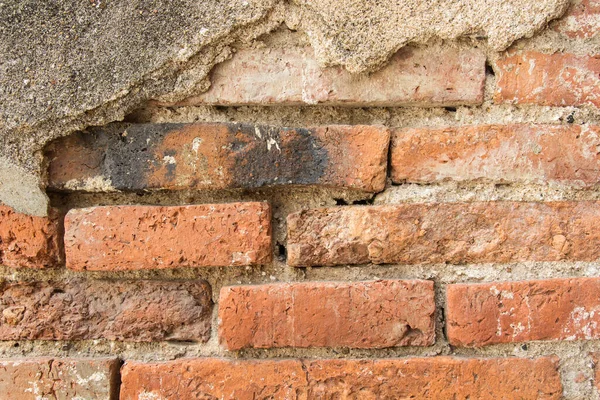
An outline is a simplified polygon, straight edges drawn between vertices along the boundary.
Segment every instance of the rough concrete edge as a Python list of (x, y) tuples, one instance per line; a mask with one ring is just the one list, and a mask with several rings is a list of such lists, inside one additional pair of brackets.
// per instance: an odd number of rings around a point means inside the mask
[(43, 217), (48, 215), (48, 205), (49, 199), (45, 192), (39, 184), (39, 177), (12, 163), (4, 157), (0, 156), (0, 198), (7, 205), (12, 207), (19, 212)]
[[(282, 25), (302, 30), (307, 36), (319, 63), (323, 66), (341, 65), (352, 73), (370, 72), (382, 68), (397, 51), (404, 46), (425, 44), (432, 39), (428, 37), (421, 40), (415, 38), (399, 45), (394, 50), (382, 55), (369, 66), (361, 69), (348, 65), (342, 60), (331, 61), (325, 55), (322, 44), (301, 21), (294, 21), (298, 15), (287, 15), (286, 10), (293, 9), (294, 5), (277, 3), (264, 17), (234, 29), (228, 33), (202, 46), (184, 61), (179, 60), (170, 62), (149, 73), (102, 105), (92, 110), (83, 111), (60, 120), (46, 120), (36, 126), (30, 127), (29, 131), (48, 132), (45, 144), (54, 139), (94, 125), (102, 125), (122, 119), (150, 98), (172, 101), (180, 100), (190, 95), (191, 90), (203, 92), (209, 89), (210, 83), (207, 78), (214, 67), (232, 57), (231, 46), (246, 45), (260, 36), (271, 33)], [(7, 157), (0, 157), (0, 202), (12, 207), (19, 212), (39, 216), (48, 216), (49, 201), (45, 191), (47, 185), (41, 156), (34, 154), (32, 158), (37, 158), (37, 174), (12, 162)], [(549, 21), (559, 18), (565, 13), (570, 5), (570, 1), (565, 1), (562, 8), (557, 9), (555, 13), (547, 17), (545, 22), (533, 27), (523, 35), (513, 38), (505, 43), (487, 43), (488, 54), (503, 51), (519, 39), (530, 38), (547, 26)], [(173, 69), (174, 64), (180, 64), (175, 70), (176, 80), (173, 90), (169, 93), (160, 93), (148, 83), (160, 77), (166, 78)], [(451, 40), (458, 40), (463, 36), (455, 36)], [(206, 63), (207, 52), (210, 56), (210, 61)]]

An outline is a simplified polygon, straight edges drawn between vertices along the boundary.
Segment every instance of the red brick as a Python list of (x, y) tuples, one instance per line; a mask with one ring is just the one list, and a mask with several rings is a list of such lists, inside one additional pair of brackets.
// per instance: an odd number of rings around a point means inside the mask
[(122, 370), (121, 400), (129, 400), (147, 398), (172, 399), (196, 398), (275, 399), (383, 399), (409, 398), (446, 400), (452, 398), (469, 399), (559, 399), (562, 395), (562, 385), (557, 371), (558, 361), (554, 356), (535, 359), (514, 358), (498, 359), (472, 359), (441, 357), (419, 358), (372, 360), (273, 360), (255, 361), (207, 359), (178, 360), (173, 362), (148, 364), (127, 362)]
[(237, 203), (170, 207), (148, 206), (111, 206), (72, 210), (67, 214), (65, 222), (65, 247), (67, 268), (77, 270), (102, 270), (107, 271), (215, 266), (233, 266), (263, 264), (271, 261), (271, 239), (270, 208), (267, 203)]
[(568, 53), (544, 54), (532, 51), (519, 54), (509, 55), (499, 60), (496, 65), (497, 87), (494, 98), (495, 102), (507, 102), (521, 104), (534, 104), (550, 106), (570, 106), (591, 105), (600, 108), (600, 55), (578, 56)]
[(449, 285), (447, 289), (447, 333), (449, 341), (453, 344), (463, 346), (476, 347), (490, 344), (520, 342), (535, 340), (565, 340), (596, 339), (600, 338), (600, 278), (573, 278), (532, 281), (510, 282), (498, 282), (482, 284), (463, 284)]
[(258, 105), (281, 104), (285, 105), (316, 104), (362, 106), (435, 106), (469, 104), (480, 104), (483, 99), (483, 86), (485, 78), (485, 54), (477, 49), (459, 49), (448, 47), (438, 47), (418, 48), (404, 47), (396, 53), (385, 67), (369, 75), (354, 75), (339, 67), (320, 69), (312, 54), (312, 50), (303, 48), (280, 49), (276, 48), (244, 50), (237, 52), (232, 59), (216, 67), (211, 76), (211, 89), (200, 95), (186, 100), (176, 105), (199, 105), (208, 104), (231, 105)]
[(210, 336), (212, 311), (211, 288), (205, 281), (160, 281), (138, 280), (133, 281), (69, 280), (50, 282), (1, 282), (0, 287), (0, 340), (78, 340), (101, 339), (141, 342), (168, 340), (193, 341), (207, 341)]
[(370, 192), (382, 191), (385, 186), (389, 137), (389, 132), (385, 127), (332, 125), (313, 128), (283, 128), (233, 123), (214, 123), (208, 124), (120, 124), (79, 133), (57, 140), (46, 150), (49, 161), (49, 187), (55, 190), (79, 190), (86, 191), (176, 189), (253, 189), (267, 186), (296, 185), (317, 185), (357, 189)]
[(443, 357), (388, 360), (326, 360), (306, 361), (306, 367), (309, 378), (309, 389), (308, 398), (357, 398), (378, 399), (382, 398), (451, 399), (559, 399), (562, 395), (562, 387), (557, 369), (558, 361), (555, 357), (544, 357), (536, 359), (511, 358), (499, 359), (471, 359)]
[(73, 399), (84, 399), (111, 400), (116, 399), (118, 395), (120, 362), (116, 359), (108, 359), (104, 358), (96, 359), (76, 359), (28, 358), (26, 359), (10, 359), (0, 360), (0, 398), (8, 400), (29, 400), (52, 399), (62, 400)]
[(600, 158), (597, 151), (600, 126), (554, 125), (539, 125), (521, 124), (519, 125), (490, 125), (451, 127), (436, 129), (425, 128), (401, 129), (394, 132), (392, 141), (391, 176), (394, 183), (409, 182), (427, 183), (445, 180), (467, 181), (472, 180), (487, 180), (496, 182), (555, 183), (578, 186), (594, 186), (600, 182)]
[(242, 400), (265, 399), (292, 399), (305, 398), (306, 384), (306, 375), (300, 362), (295, 360), (243, 361), (206, 358), (207, 359), (182, 359), (170, 362), (146, 364), (137, 362), (126, 362), (122, 369), (122, 380), (120, 400), (157, 399), (173, 400), (180, 399), (231, 399)]
[(19, 213), (9, 207), (0, 205), (0, 264), (16, 268), (42, 268), (53, 267), (60, 263), (62, 259), (58, 239), (59, 235), (58, 214), (55, 210), (50, 210), (50, 217), (37, 217)]
[(494, 202), (405, 204), (389, 206), (358, 206), (325, 208), (301, 211), (288, 216), (288, 264), (292, 266), (308, 266), (375, 263), (401, 263), (408, 264), (431, 263), (454, 263), (573, 260), (590, 261), (599, 259), (600, 233), (597, 228), (600, 223), (600, 202), (566, 202), (541, 203), (535, 202)]
[(222, 288), (219, 303), (219, 341), (228, 349), (290, 347), (331, 347), (380, 348), (411, 345), (420, 346), (432, 345), (435, 341), (434, 320), (435, 307), (433, 282), (420, 280), (412, 281), (387, 280), (370, 282), (320, 282), (292, 283), (226, 287)]
[(571, 38), (579, 38), (586, 39), (596, 37), (600, 29), (600, 0), (575, 0), (568, 12), (558, 21), (553, 25), (554, 29), (562, 33)]

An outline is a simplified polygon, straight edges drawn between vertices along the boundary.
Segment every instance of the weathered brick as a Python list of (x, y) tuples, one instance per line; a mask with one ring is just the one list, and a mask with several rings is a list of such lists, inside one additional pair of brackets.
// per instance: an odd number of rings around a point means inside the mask
[(560, 399), (562, 394), (562, 387), (557, 369), (558, 361), (556, 357), (544, 357), (536, 359), (512, 358), (500, 359), (473, 359), (442, 357), (375, 360), (317, 360), (311, 361), (289, 360), (248, 360), (196, 359), (150, 364), (127, 362), (122, 369), (121, 400), (129, 400), (147, 398), (173, 399), (194, 398), (275, 399), (326, 399), (343, 398), (362, 399), (421, 398), (446, 400), (450, 398), (493, 399), (501, 398), (520, 399)]
[(410, 182), (427, 183), (449, 179), (458, 181), (479, 180), (487, 180), (496, 182), (555, 183), (578, 186), (592, 186), (600, 183), (600, 159), (597, 148), (599, 144), (600, 130), (599, 126), (517, 124), (519, 125), (489, 125), (448, 127), (439, 129), (423, 128), (399, 129), (392, 134), (391, 178), (395, 183)]
[(293, 283), (224, 287), (221, 291), (219, 303), (219, 340), (228, 349), (290, 347), (332, 347), (377, 348), (412, 345), (419, 346), (431, 345), (435, 342), (434, 319), (435, 307), (433, 282), (420, 280), (411, 281), (386, 280), (370, 282), (321, 282)]
[(0, 284), (0, 340), (75, 340), (102, 339), (145, 342), (167, 340), (194, 341), (207, 341), (210, 335), (212, 309), (211, 290), (206, 281), (157, 281), (139, 280), (133, 281), (71, 280), (56, 282), (4, 282)]
[(499, 60), (496, 65), (497, 87), (494, 98), (495, 102), (502, 102), (534, 104), (550, 106), (570, 106), (591, 105), (600, 108), (600, 55), (578, 56), (568, 53), (545, 54), (537, 52), (530, 51), (520, 54), (511, 54)]
[(472, 359), (443, 357), (388, 360), (318, 360), (305, 362), (309, 381), (308, 398), (359, 398), (376, 399), (385, 398), (445, 399), (560, 399), (562, 395), (562, 387), (557, 369), (559, 360), (555, 357), (543, 357), (536, 359), (512, 358), (483, 359), (479, 358)]
[(223, 105), (318, 104), (358, 106), (431, 106), (480, 104), (483, 99), (483, 87), (485, 79), (485, 55), (481, 50), (475, 49), (430, 46), (426, 48), (405, 47), (399, 50), (381, 70), (368, 75), (354, 75), (340, 67), (320, 68), (310, 49), (302, 48), (273, 48), (240, 50), (229, 60), (216, 67), (211, 76), (211, 87), (207, 92), (176, 104), (184, 105), (218, 104)]
[(0, 264), (16, 268), (43, 268), (56, 266), (62, 259), (59, 245), (58, 224), (58, 213), (54, 210), (50, 210), (50, 217), (38, 217), (22, 214), (9, 207), (0, 205)]
[(600, 338), (600, 278), (575, 278), (512, 282), (498, 282), (482, 284), (456, 284), (447, 286), (447, 333), (449, 341), (456, 345), (475, 347), (491, 344), (529, 341), (534, 340), (563, 340), (596, 339)]
[(389, 206), (358, 206), (325, 208), (301, 211), (288, 216), (288, 264), (294, 266), (307, 266), (372, 263), (453, 263), (574, 260), (591, 261), (599, 259), (600, 233), (597, 228), (600, 223), (600, 203), (591, 201), (573, 202), (494, 202), (405, 204)]
[(8, 400), (41, 400), (45, 399), (62, 400), (83, 399), (116, 400), (118, 396), (120, 362), (113, 358), (88, 359), (84, 358), (80, 359), (26, 358), (28, 359), (10, 359), (0, 360), (0, 398)]
[(299, 361), (293, 360), (246, 361), (208, 358), (204, 359), (182, 359), (170, 362), (154, 363), (126, 362), (121, 370), (122, 380), (120, 400), (156, 399), (236, 399), (240, 400), (263, 399), (290, 399), (305, 398), (306, 376)]
[(77, 270), (103, 270), (107, 271), (214, 266), (232, 266), (265, 264), (271, 261), (271, 232), (270, 209), (268, 203), (251, 202), (239, 203), (167, 207), (151, 206), (112, 206), (70, 210), (65, 218), (65, 247), (67, 268)]
[(380, 191), (385, 187), (389, 133), (386, 128), (374, 126), (352, 126), (336, 125), (313, 128), (282, 128), (234, 123), (191, 124), (119, 124), (79, 133), (57, 140), (48, 148), (47, 155), (50, 161), (49, 172), (49, 187), (56, 190), (81, 190), (85, 191), (175, 189), (228, 189), (286, 185), (318, 185), (356, 189), (372, 192)]
[(600, 31), (600, 0), (575, 0), (568, 12), (560, 20), (553, 24), (553, 28), (571, 38), (591, 38), (597, 36)]

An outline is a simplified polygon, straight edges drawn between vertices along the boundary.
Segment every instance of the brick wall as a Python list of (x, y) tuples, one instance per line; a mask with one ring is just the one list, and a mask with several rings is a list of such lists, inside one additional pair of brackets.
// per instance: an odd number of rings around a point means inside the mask
[(320, 68), (298, 33), (280, 32), (265, 40), (266, 46), (242, 49), (212, 72), (210, 90), (178, 103), (151, 102), (122, 121), (60, 138), (46, 148), (48, 191), (53, 207), (47, 218), (31, 217), (0, 205), (0, 353), (0, 399), (176, 399), (209, 398), (259, 399), (377, 399), (381, 398), (474, 399), (600, 399), (600, 265), (600, 3), (595, 0), (576, 0), (566, 15), (533, 38), (521, 40), (501, 54), (476, 41), (403, 48), (380, 71), (356, 76), (338, 68)]

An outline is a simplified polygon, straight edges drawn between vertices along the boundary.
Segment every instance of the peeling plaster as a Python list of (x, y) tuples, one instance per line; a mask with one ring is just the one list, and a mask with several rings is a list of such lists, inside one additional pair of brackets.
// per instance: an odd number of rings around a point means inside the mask
[(352, 72), (358, 73), (378, 69), (398, 49), (409, 43), (425, 43), (433, 39), (455, 39), (463, 37), (487, 38), (489, 47), (495, 51), (503, 50), (516, 39), (530, 36), (566, 10), (569, 0), (463, 0), (450, 2), (439, 0), (385, 0), (374, 2), (363, 0), (287, 0), (208, 1), (179, 0), (127, 1), (123, 0), (46, 2), (38, 0), (0, 2), (0, 112), (0, 201), (28, 214), (43, 215), (47, 207), (40, 151), (48, 141), (92, 125), (100, 125), (119, 120), (149, 99), (176, 100), (205, 91), (209, 86), (207, 76), (213, 66), (231, 56), (233, 45), (243, 47), (259, 36), (272, 31), (283, 24), (305, 32), (321, 65), (342, 65)]

